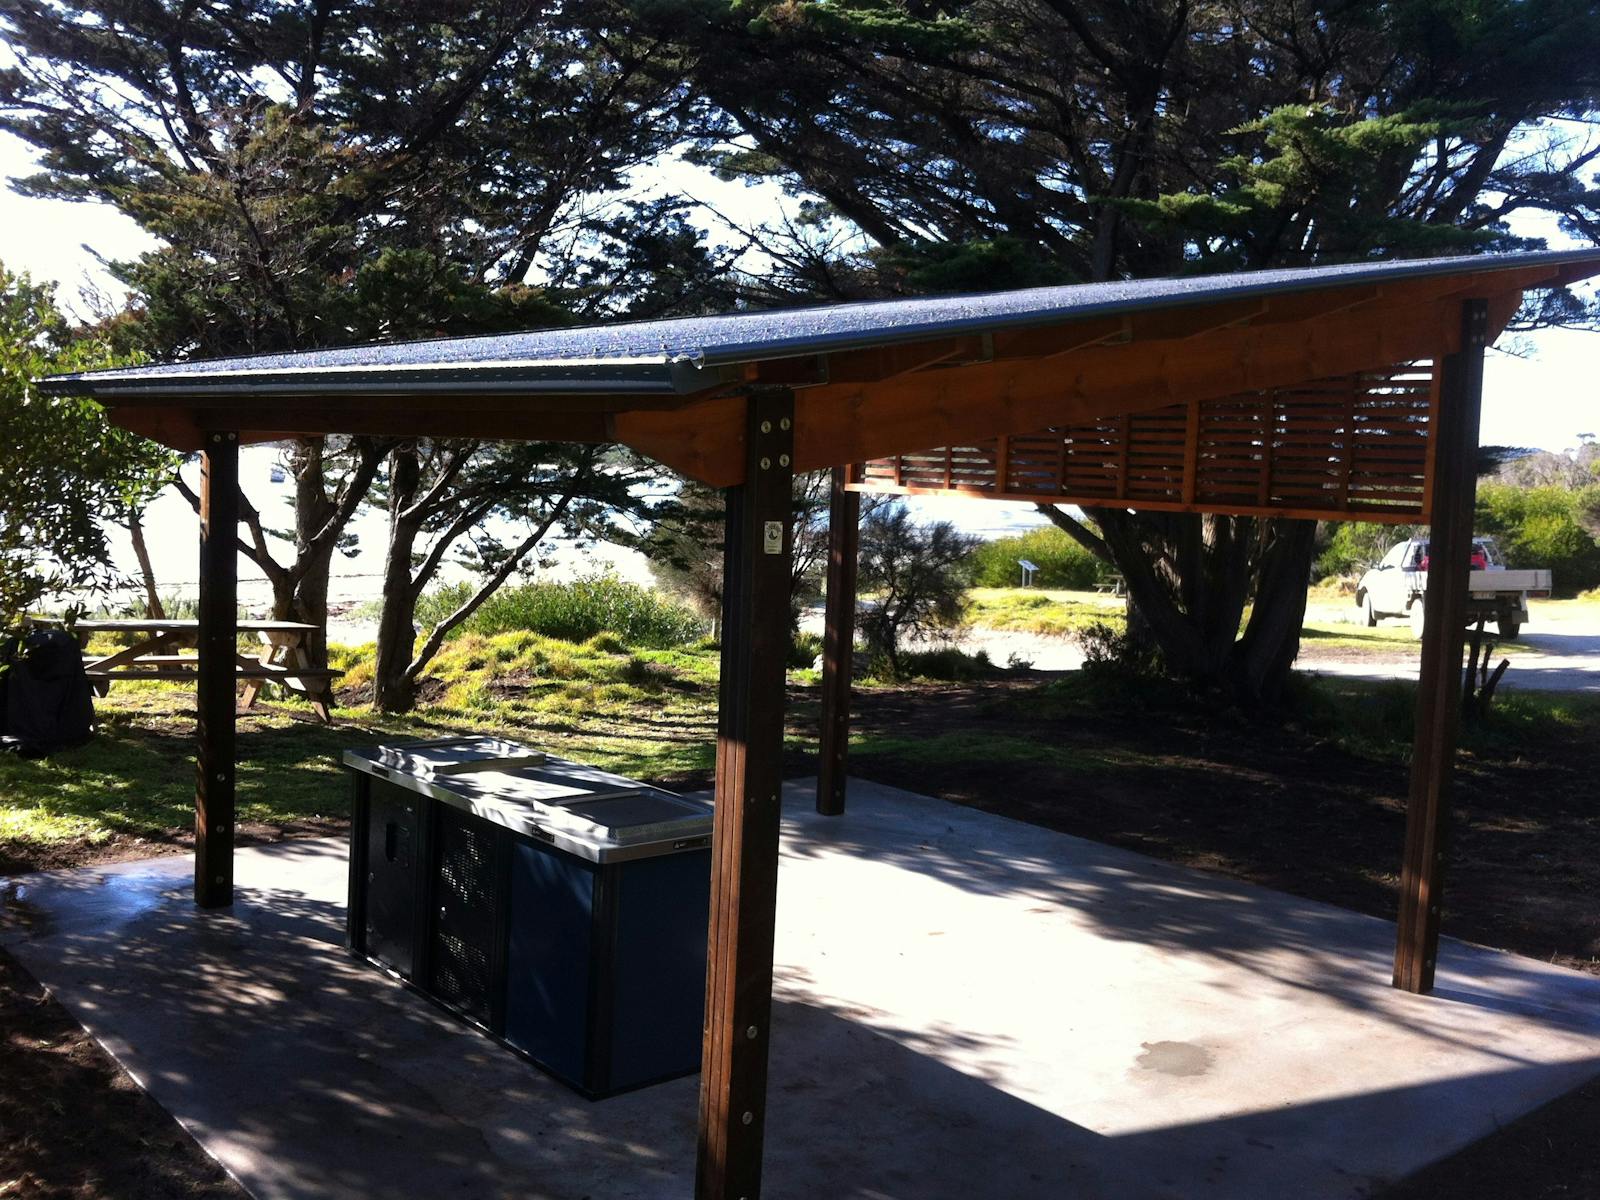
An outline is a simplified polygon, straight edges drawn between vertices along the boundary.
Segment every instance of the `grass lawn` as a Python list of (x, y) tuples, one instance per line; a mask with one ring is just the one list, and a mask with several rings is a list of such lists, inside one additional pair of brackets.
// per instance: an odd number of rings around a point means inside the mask
[[(329, 659), (344, 670), (332, 727), (322, 725), (298, 697), (268, 698), (238, 718), (238, 830), (241, 840), (338, 831), (348, 815), (347, 785), (338, 762), (344, 749), (470, 731), (504, 736), (663, 786), (687, 789), (708, 786), (715, 760), (717, 648), (707, 643), (676, 650), (632, 650), (605, 633), (580, 644), (519, 632), (458, 637), (447, 644), (422, 681), (419, 705), (406, 716), (387, 716), (372, 709), (371, 647), (333, 647)], [(0, 754), (0, 874), (178, 849), (192, 843), (195, 692), (185, 684), (142, 682), (118, 683), (96, 705), (100, 732), (85, 745), (38, 761)], [(790, 702), (792, 754), (814, 753), (814, 672), (796, 670)]]
[[(422, 687), (422, 704), (405, 717), (384, 716), (360, 701), (371, 695), (370, 652), (336, 647), (332, 661), (347, 669), (332, 727), (323, 726), (297, 698), (262, 703), (238, 719), (238, 814), (240, 837), (328, 830), (347, 817), (348, 801), (338, 762), (342, 750), (397, 738), (414, 739), (467, 729), (519, 738), (567, 756), (667, 785), (704, 781), (714, 760), (716, 650), (704, 647), (677, 651), (629, 651), (605, 634), (580, 645), (518, 633), (460, 637), (448, 645)], [(192, 824), (194, 689), (177, 683), (119, 683), (97, 705), (100, 733), (85, 746), (37, 761), (0, 755), (0, 871), (124, 855), (146, 842), (182, 845)]]
[[(969, 605), (964, 620), (966, 626), (1068, 638), (1095, 624), (1103, 624), (1119, 632), (1125, 627), (1124, 600), (1103, 593), (1014, 588), (976, 588), (968, 592)], [(1313, 592), (1313, 609), (1303, 628), (1303, 656), (1368, 657), (1388, 659), (1418, 657), (1421, 647), (1406, 621), (1387, 621), (1373, 627), (1328, 618), (1325, 610), (1333, 603), (1349, 600), (1332, 592)], [(1527, 658), (1545, 653), (1541, 648), (1524, 643), (1496, 641), (1496, 657)], [(1574, 609), (1587, 601), (1548, 602), (1552, 612)]]
[(965, 623), (972, 626), (1053, 636), (1070, 636), (1098, 622), (1120, 631), (1125, 624), (1123, 599), (1103, 593), (1040, 589), (1004, 588), (974, 588), (967, 593), (969, 603)]

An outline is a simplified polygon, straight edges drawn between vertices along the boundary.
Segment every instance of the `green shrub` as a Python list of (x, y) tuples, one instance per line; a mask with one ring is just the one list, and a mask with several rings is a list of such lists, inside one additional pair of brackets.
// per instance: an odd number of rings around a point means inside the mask
[(823, 637), (815, 632), (797, 631), (792, 638), (786, 664), (790, 669), (803, 670), (812, 668), (816, 660), (823, 652)]
[[(595, 641), (594, 648), (614, 653), (624, 646), (666, 650), (691, 643), (702, 636), (705, 624), (694, 612), (653, 590), (609, 575), (565, 583), (538, 583), (499, 589), (455, 632), (487, 635), (523, 631), (575, 643)], [(443, 587), (425, 596), (418, 606), (418, 626), (429, 629), (457, 608), (469, 595), (468, 584)]]
[(1362, 522), (1326, 522), (1319, 532), (1319, 552), (1313, 566), (1313, 579), (1318, 581), (1330, 578), (1358, 576), (1381, 560), (1393, 545), (1424, 527), (1418, 526), (1393, 526)]
[(902, 651), (899, 655), (899, 677), (905, 679), (924, 679), (941, 681), (962, 682), (995, 677), (1000, 671), (983, 650), (970, 654), (954, 646), (920, 651)]
[(1557, 594), (1571, 596), (1600, 584), (1600, 544), (1580, 523), (1586, 490), (1554, 486), (1527, 488), (1486, 481), (1479, 483), (1477, 502), (1477, 532), (1494, 535), (1509, 567), (1552, 569)]
[(1125, 623), (1095, 622), (1077, 631), (1076, 638), (1084, 653), (1083, 671), (1090, 676), (1148, 677), (1161, 674), (1159, 655), (1151, 642), (1137, 638), (1128, 630)]
[(974, 585), (981, 587), (1016, 587), (1022, 579), (1018, 560), (1027, 559), (1039, 568), (1034, 580), (1036, 587), (1087, 590), (1109, 574), (1112, 568), (1076, 542), (1061, 530), (1052, 525), (1038, 528), (1021, 535), (1002, 538), (981, 544), (973, 555)]

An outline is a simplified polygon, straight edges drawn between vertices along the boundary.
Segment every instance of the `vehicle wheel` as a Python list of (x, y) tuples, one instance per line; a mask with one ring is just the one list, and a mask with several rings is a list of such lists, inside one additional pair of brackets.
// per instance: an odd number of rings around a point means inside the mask
[(1379, 620), (1378, 615), (1374, 607), (1370, 593), (1364, 597), (1363, 606), (1365, 625), (1370, 628), (1377, 626)]
[(1420, 597), (1411, 604), (1408, 614), (1413, 635), (1418, 639), (1422, 639), (1424, 628), (1424, 618), (1425, 604)]
[(1517, 639), (1520, 632), (1521, 622), (1514, 617), (1509, 618), (1500, 618), (1497, 623), (1499, 636), (1502, 640), (1513, 641)]

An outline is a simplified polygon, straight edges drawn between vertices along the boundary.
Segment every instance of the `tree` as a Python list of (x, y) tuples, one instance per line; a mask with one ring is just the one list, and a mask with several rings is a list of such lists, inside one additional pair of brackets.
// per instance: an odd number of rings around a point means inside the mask
[[(663, 49), (649, 40), (612, 37), (615, 12), (607, 0), (583, 0), (557, 8), (512, 0), (453, 6), (248, 0), (209, 6), (88, 0), (67, 8), (22, 2), (0, 5), (0, 23), (13, 63), (0, 72), (0, 125), (41, 150), (43, 171), (18, 186), (28, 194), (115, 204), (165, 244), (112, 270), (130, 289), (134, 311), (118, 330), (122, 345), (163, 358), (288, 349), (549, 323), (559, 311), (525, 286), (531, 273), (591, 219), (597, 199), (624, 186), (629, 169), (671, 145), (684, 87), (668, 70), (645, 70)], [(307, 438), (285, 450), (295, 481), (293, 556), (280, 562), (258, 512), (245, 504), (246, 552), (272, 581), (275, 616), (323, 623), (331, 561), (388, 449), (369, 438)]]
[(918, 526), (903, 503), (880, 504), (863, 518), (859, 547), (859, 586), (873, 598), (860, 617), (860, 625), (869, 653), (887, 663), (892, 675), (900, 674), (900, 649), (907, 635), (926, 634), (952, 626), (960, 619), (972, 571), (972, 556), (981, 539), (961, 533), (948, 521)]
[[(681, 597), (707, 619), (717, 621), (721, 615), (725, 501), (722, 491), (685, 480), (674, 495), (649, 511), (650, 528), (637, 544), (649, 561), (657, 581)], [(828, 552), (828, 521), (831, 480), (827, 471), (797, 474), (793, 481), (790, 625), (797, 628), (802, 606), (819, 595)]]
[(0, 268), (0, 426), (6, 433), (0, 441), (0, 629), (5, 629), (45, 595), (65, 590), (105, 590), (117, 581), (100, 518), (136, 505), (176, 467), (176, 457), (144, 439), (111, 426), (98, 405), (89, 400), (39, 396), (31, 382), (42, 375), (120, 364), (105, 343), (72, 328), (54, 304), (53, 288)]
[(1482, 533), (1493, 534), (1509, 566), (1521, 568), (1546, 568), (1552, 570), (1557, 593), (1570, 595), (1600, 586), (1600, 542), (1591, 523), (1591, 515), (1600, 505), (1600, 483), (1578, 488), (1548, 484), (1522, 488), (1502, 481), (1480, 484), (1477, 500), (1476, 526)]
[(1549, 486), (1580, 488), (1600, 482), (1600, 443), (1591, 436), (1583, 436), (1577, 446), (1561, 452), (1529, 451), (1500, 465), (1496, 474), (1499, 481), (1523, 488)]
[[(710, 102), (697, 153), (730, 175), (779, 179), (855, 229), (826, 268), (795, 252), (820, 291), (844, 282), (863, 295), (1309, 264), (1446, 250), (1527, 247), (1505, 224), (1517, 212), (1551, 213), (1573, 234), (1600, 240), (1600, 194), (1581, 178), (1600, 157), (1600, 144), (1569, 136), (1572, 122), (1593, 123), (1600, 68), (1589, 49), (1600, 37), (1600, 11), (1576, 0), (1309, 6), (1254, 0), (1225, 3), (997, 0), (936, 9), (889, 0), (761, 5), (652, 4), (645, 12), (685, 47), (685, 62)], [(1099, 533), (1059, 509), (1052, 519), (1113, 562), (1128, 580), (1132, 625), (1156, 638), (1170, 667), (1252, 703), (1271, 699), (1294, 659), (1314, 540), (1309, 526), (1245, 518), (1089, 513)], [(1584, 321), (1592, 314), (1565, 292), (1534, 298), (1520, 324)], [(1241, 636), (1237, 616), (1251, 597), (1255, 615)]]
[[(592, 447), (545, 443), (482, 444), (473, 442), (420, 440), (395, 447), (379, 490), (391, 513), (375, 668), (375, 703), (387, 712), (407, 711), (414, 705), (418, 678), (449, 636), (515, 573), (523, 568), (553, 529), (568, 535), (599, 530), (618, 512), (638, 509), (633, 490), (641, 475), (630, 459)], [(416, 646), (416, 608), (451, 553), (467, 549), (481, 572), (481, 583)], [(495, 530), (495, 523), (520, 530), (509, 543)]]

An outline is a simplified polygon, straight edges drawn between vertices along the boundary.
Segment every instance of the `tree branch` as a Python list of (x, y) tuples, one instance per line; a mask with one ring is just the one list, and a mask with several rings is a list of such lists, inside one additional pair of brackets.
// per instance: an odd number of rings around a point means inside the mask
[(406, 670), (406, 678), (413, 681), (440, 648), (450, 632), (467, 619), (505, 582), (565, 511), (574, 497), (577, 487), (575, 482), (563, 495), (544, 520), (513, 552), (487, 582), (470, 598), (435, 627), (421, 649)]
[(459, 537), (489, 515), (497, 504), (496, 498), (490, 497), (464, 510), (436, 540), (413, 575), (413, 588), (419, 591), (436, 572), (449, 548)]
[(426, 516), (436, 506), (478, 448), (479, 442), (453, 443), (446, 464), (439, 472), (434, 482), (423, 496), (404, 509), (401, 514), (402, 518), (420, 518)]
[(1110, 549), (1104, 540), (1085, 525), (1072, 517), (1063, 509), (1056, 505), (1040, 503), (1036, 505), (1037, 510), (1082, 547), (1109, 564), (1114, 562)]

